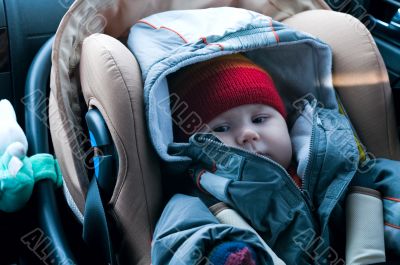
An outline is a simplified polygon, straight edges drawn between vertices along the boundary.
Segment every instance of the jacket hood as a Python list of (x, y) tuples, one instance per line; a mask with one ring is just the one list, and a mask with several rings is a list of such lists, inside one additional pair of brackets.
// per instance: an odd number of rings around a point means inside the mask
[[(190, 158), (182, 156), (173, 156), (168, 153), (168, 145), (173, 142), (173, 122), (171, 118), (170, 98), (166, 76), (185, 66), (220, 56), (240, 52), (268, 71), (273, 78), (276, 86), (285, 104), (289, 117), (289, 121), (295, 119), (295, 115), (298, 111), (298, 103), (303, 102), (305, 98), (311, 98), (328, 109), (338, 109), (331, 74), (332, 57), (330, 47), (318, 39), (308, 34), (294, 30), (261, 14), (243, 9), (227, 7), (205, 9), (170, 11), (153, 15), (138, 21), (131, 29), (131, 33), (128, 40), (128, 46), (134, 54), (141, 68), (144, 87), (144, 94), (145, 112), (151, 140), (159, 156), (166, 162), (190, 161)], [(297, 150), (305, 150), (300, 146)], [(182, 117), (183, 120), (191, 117)], [(303, 145), (308, 141), (302, 141)]]

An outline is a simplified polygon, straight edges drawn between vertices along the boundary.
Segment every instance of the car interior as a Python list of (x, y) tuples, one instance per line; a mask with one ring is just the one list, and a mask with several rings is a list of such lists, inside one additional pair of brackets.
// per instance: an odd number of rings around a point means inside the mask
[[(20, 211), (9, 213), (0, 211), (0, 264), (150, 264), (151, 235), (163, 207), (173, 190), (164, 180), (163, 167), (146, 136), (141, 75), (137, 61), (125, 46), (129, 28), (142, 17), (163, 11), (177, 9), (192, 9), (225, 6), (241, 7), (265, 14), (294, 28), (314, 35), (331, 45), (333, 51), (334, 85), (357, 133), (371, 155), (400, 160), (399, 134), (400, 122), (400, 0), (362, 0), (230, 1), (138, 0), (56, 0), (0, 0), (0, 99), (8, 99), (14, 107), (18, 122), (26, 134), (29, 145), (28, 154), (49, 153), (57, 157), (63, 176), (63, 185), (58, 189), (49, 179), (36, 182), (31, 199)], [(105, 75), (108, 63), (94, 65), (92, 59), (101, 56), (105, 52), (113, 53), (116, 63), (112, 66), (123, 70), (120, 76), (109, 78)], [(102, 33), (90, 44), (83, 40), (95, 33)], [(128, 100), (123, 95), (131, 88), (134, 98)], [(98, 88), (95, 79), (101, 75), (102, 88)], [(131, 84), (124, 84), (124, 75), (133, 80)], [(88, 98), (96, 98), (95, 104), (88, 106)], [(342, 43), (356, 43), (350, 49)], [(132, 142), (132, 131), (137, 136)], [(135, 121), (127, 125), (126, 120)], [(396, 264), (395, 260), (386, 264)]]

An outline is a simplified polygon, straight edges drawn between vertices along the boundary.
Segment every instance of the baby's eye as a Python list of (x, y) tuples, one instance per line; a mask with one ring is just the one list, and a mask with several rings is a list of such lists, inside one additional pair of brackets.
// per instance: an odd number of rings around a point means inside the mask
[(259, 117), (255, 117), (252, 121), (252, 122), (257, 124), (265, 122), (268, 117), (266, 116), (257, 116)]
[(216, 132), (227, 132), (230, 128), (230, 127), (226, 125), (221, 125), (223, 126), (219, 126), (212, 129), (214, 130), (211, 131)]

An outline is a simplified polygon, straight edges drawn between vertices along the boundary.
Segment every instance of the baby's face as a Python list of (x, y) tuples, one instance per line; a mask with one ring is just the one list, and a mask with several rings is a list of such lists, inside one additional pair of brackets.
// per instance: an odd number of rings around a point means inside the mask
[(277, 162), (284, 167), (288, 169), (292, 155), (292, 148), (287, 126), (285, 120), (279, 112), (270, 106), (259, 104), (250, 104), (236, 107), (229, 110), (219, 115), (208, 123), (208, 130), (212, 132), (223, 142), (229, 146), (242, 148), (252, 152), (266, 156)]

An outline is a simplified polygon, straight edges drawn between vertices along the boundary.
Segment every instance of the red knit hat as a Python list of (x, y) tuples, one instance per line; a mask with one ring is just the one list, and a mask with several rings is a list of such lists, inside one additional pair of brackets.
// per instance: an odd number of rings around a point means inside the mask
[(266, 71), (241, 54), (233, 54), (215, 58), (186, 67), (169, 76), (168, 80), (171, 98), (171, 107), (172, 117), (174, 121), (174, 132), (175, 140), (182, 141), (186, 141), (188, 137), (214, 118), (220, 114), (228, 110), (241, 105), (252, 104), (263, 104), (268, 105), (274, 108), (286, 119), (286, 113), (285, 108), (272, 79)]

